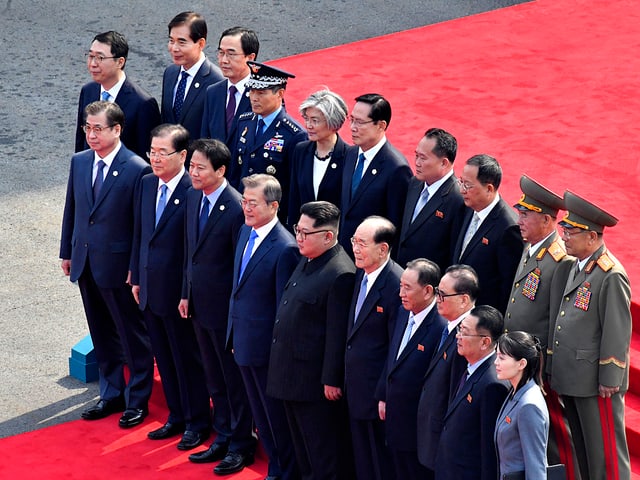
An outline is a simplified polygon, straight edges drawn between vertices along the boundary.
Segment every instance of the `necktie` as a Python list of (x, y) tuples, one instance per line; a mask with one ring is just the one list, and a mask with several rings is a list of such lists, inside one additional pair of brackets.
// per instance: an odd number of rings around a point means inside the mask
[(262, 118), (258, 119), (256, 134), (257, 137), (261, 136), (264, 131), (265, 124)]
[(524, 260), (525, 265), (531, 257), (530, 245), (527, 249)]
[(396, 358), (398, 358), (408, 343), (411, 337), (412, 331), (415, 324), (415, 320), (413, 314), (410, 314), (409, 320), (402, 339)]
[(106, 165), (104, 161), (99, 160), (97, 164), (97, 171), (93, 186), (93, 197), (94, 201), (97, 199), (104, 182), (104, 177), (103, 170)]
[(573, 283), (579, 274), (581, 270), (580, 269), (579, 263), (576, 263), (576, 265), (574, 269), (573, 270), (573, 274), (571, 278), (570, 283)]
[(460, 391), (461, 391), (467, 380), (469, 375), (469, 372), (467, 368), (461, 378), (457, 388), (455, 396), (457, 396)]
[(353, 196), (358, 187), (363, 175), (364, 165), (365, 161), (365, 157), (363, 153), (360, 153), (354, 173), (352, 178), (351, 187), (351, 195)]
[(440, 342), (438, 347), (436, 351), (438, 351), (441, 349), (449, 335), (449, 331), (448, 326), (445, 326), (442, 332)]
[(206, 225), (208, 219), (209, 213), (209, 207), (210, 203), (207, 197), (203, 195), (202, 205), (199, 220), (198, 236), (200, 237)]
[(234, 117), (236, 109), (236, 99), (235, 95), (238, 89), (232, 84), (229, 88), (229, 97), (226, 109), (226, 121), (227, 133), (230, 130)]
[(417, 202), (413, 213), (412, 219), (411, 221), (413, 222), (420, 212), (424, 207), (429, 199), (429, 195), (428, 190), (426, 184), (425, 185)]
[(355, 307), (354, 320), (354, 325), (356, 322), (359, 314), (367, 294), (367, 284), (368, 280), (366, 274), (364, 274), (360, 285), (360, 289), (358, 295)]
[(479, 224), (480, 218), (476, 212), (474, 212), (472, 220), (468, 228), (464, 238), (460, 256), (461, 258), (463, 254), (470, 241), (476, 232)]
[(240, 270), (239, 273), (238, 280), (240, 280), (248, 263), (251, 257), (256, 238), (259, 236), (256, 231), (252, 229), (249, 239), (247, 243), (245, 251), (241, 260)]
[(156, 227), (161, 217), (166, 205), (167, 196), (167, 192), (168, 188), (166, 184), (162, 184), (159, 190), (161, 190), (156, 209), (155, 223)]
[(102, 102), (103, 101), (109, 101), (110, 95), (108, 91), (103, 91), (101, 95)]
[(173, 110), (176, 121), (179, 121), (186, 91), (186, 87), (187, 79), (189, 75), (186, 71), (182, 71), (182, 75), (177, 88), (175, 97), (174, 101)]

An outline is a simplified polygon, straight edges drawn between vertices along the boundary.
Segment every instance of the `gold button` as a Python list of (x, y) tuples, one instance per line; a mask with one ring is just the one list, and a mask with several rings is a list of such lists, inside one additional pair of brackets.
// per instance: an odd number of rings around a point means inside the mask
[(517, 288), (521, 285), (518, 283), (516, 283), (515, 286)]
[(511, 301), (511, 303), (515, 303), (515, 298), (512, 298)]
[(568, 297), (567, 295), (565, 298), (565, 301), (569, 301), (570, 299), (569, 295)]
[(562, 327), (559, 325), (558, 327), (557, 325), (557, 330), (560, 331)]
[(565, 312), (563, 311), (561, 311), (560, 314), (561, 317), (565, 316)]
[(557, 341), (555, 341), (555, 345), (558, 346), (559, 344), (559, 342)]

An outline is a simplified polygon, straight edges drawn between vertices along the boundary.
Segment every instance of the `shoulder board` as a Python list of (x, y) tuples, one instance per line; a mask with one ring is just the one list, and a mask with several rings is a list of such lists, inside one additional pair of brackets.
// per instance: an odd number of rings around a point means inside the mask
[(615, 264), (615, 262), (609, 257), (607, 253), (603, 253), (597, 260), (597, 264), (602, 270), (606, 272), (610, 270)]
[(282, 124), (289, 128), (293, 133), (298, 133), (301, 129), (287, 117), (283, 117), (285, 118), (282, 118)]
[(553, 258), (555, 262), (559, 262), (562, 259), (567, 255), (565, 250), (564, 249), (561, 244), (556, 241), (552, 242), (548, 249), (548, 251), (549, 255)]
[(254, 113), (251, 111), (247, 112), (245, 112), (241, 114), (238, 118), (238, 120), (243, 120), (250, 119), (253, 117)]

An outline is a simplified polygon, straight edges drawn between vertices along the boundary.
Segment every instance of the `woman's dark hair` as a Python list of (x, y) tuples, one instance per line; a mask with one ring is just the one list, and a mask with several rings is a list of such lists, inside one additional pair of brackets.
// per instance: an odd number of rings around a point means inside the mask
[(502, 334), (497, 342), (497, 346), (500, 352), (517, 360), (525, 359), (527, 363), (523, 371), (523, 375), (518, 384), (516, 390), (526, 384), (532, 377), (536, 383), (543, 389), (542, 380), (542, 374), (544, 363), (542, 347), (538, 337), (522, 331), (515, 331)]

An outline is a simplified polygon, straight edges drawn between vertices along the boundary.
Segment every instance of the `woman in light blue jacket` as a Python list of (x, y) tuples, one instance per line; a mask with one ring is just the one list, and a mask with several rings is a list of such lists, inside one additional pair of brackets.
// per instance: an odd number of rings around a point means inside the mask
[(542, 349), (539, 340), (528, 333), (516, 331), (503, 334), (499, 339), (497, 345), (496, 370), (498, 379), (510, 381), (512, 387), (498, 417), (495, 430), (495, 441), (499, 464), (500, 479), (510, 479), (543, 480), (547, 478), (546, 470), (547, 464), (546, 456), (549, 427), (549, 414), (544, 398), (541, 374), (543, 367)]

